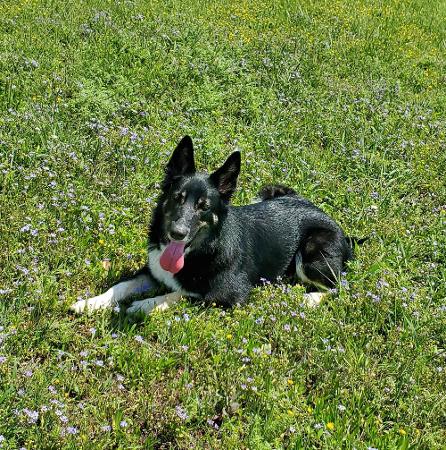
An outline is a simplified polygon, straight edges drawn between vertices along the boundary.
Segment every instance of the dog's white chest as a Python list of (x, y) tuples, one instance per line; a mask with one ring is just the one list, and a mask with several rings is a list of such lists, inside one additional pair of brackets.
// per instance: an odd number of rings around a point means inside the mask
[(174, 277), (172, 273), (164, 270), (160, 265), (160, 258), (166, 247), (166, 245), (161, 245), (161, 249), (153, 249), (149, 250), (149, 260), (148, 264), (152, 275), (160, 282), (173, 291), (177, 291), (181, 289), (181, 286), (178, 282)]

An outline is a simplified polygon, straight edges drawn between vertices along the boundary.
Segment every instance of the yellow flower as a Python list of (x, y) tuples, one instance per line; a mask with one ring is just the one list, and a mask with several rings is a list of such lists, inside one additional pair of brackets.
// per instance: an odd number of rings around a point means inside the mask
[(400, 435), (405, 436), (407, 434), (405, 430), (402, 428), (400, 428), (398, 432), (399, 432)]
[(293, 380), (292, 379), (288, 379), (287, 382), (289, 386), (290, 384), (290, 386), (294, 384)]
[(287, 412), (289, 416), (293, 417), (294, 415), (294, 413), (290, 408)]
[(105, 243), (106, 242), (102, 239), (99, 239), (99, 243), (102, 247)]
[(231, 334), (227, 334), (226, 337), (229, 341), (230, 340), (233, 338), (233, 335)]
[(331, 431), (333, 431), (335, 427), (334, 423), (333, 422), (329, 422), (326, 424), (326, 428)]
[(310, 415), (311, 414), (313, 413), (313, 408), (310, 406), (308, 406), (307, 411)]

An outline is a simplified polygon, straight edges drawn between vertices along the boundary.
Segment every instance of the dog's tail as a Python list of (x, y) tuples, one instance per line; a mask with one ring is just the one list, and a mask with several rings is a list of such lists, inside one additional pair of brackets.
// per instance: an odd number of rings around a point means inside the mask
[(282, 185), (278, 184), (276, 185), (267, 185), (262, 188), (259, 193), (258, 196), (262, 201), (272, 199), (278, 197), (289, 195), (296, 195), (297, 193), (292, 188)]

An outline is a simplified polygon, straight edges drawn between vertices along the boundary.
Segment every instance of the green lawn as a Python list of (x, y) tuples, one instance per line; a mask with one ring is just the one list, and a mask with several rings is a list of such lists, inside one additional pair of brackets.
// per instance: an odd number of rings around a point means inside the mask
[[(445, 1), (349, 0), (256, 1), (33, 0), (2, 0), (0, 4), (0, 230), (2, 249), (0, 261), (0, 449), (120, 448), (125, 449), (407, 449), (440, 449), (446, 447), (446, 9)], [(215, 169), (235, 147), (242, 151), (243, 169), (234, 204), (249, 202), (263, 183), (287, 183), (333, 216), (350, 235), (372, 237), (359, 251), (339, 289), (316, 310), (302, 305), (303, 287), (280, 285), (255, 289), (248, 305), (226, 310), (183, 302), (167, 312), (155, 314), (137, 323), (129, 323), (122, 311), (75, 317), (67, 309), (76, 299), (98, 294), (122, 276), (145, 263), (147, 226), (157, 195), (165, 164), (176, 143), (185, 133), (194, 137), (198, 168)]]

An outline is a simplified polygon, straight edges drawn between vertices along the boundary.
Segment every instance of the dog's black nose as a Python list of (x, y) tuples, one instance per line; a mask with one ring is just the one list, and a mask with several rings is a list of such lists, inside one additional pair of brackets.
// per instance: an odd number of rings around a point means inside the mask
[(187, 227), (183, 224), (179, 223), (179, 224), (174, 222), (171, 227), (170, 234), (173, 240), (177, 240), (179, 241), (184, 239), (187, 235), (189, 231)]

